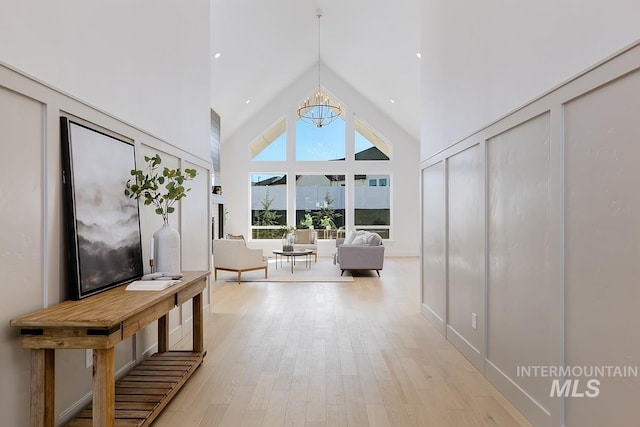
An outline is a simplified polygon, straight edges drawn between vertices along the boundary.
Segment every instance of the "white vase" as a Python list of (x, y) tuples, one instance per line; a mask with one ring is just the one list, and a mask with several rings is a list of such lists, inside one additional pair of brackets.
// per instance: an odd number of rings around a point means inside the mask
[(159, 272), (164, 272), (177, 273), (181, 272), (180, 245), (180, 234), (168, 224), (164, 224), (163, 227), (156, 231), (153, 236), (154, 246), (154, 271)]

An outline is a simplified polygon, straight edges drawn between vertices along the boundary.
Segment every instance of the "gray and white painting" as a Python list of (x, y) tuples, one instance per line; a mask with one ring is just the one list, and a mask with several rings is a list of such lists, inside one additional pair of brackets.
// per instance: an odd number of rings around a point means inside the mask
[(135, 168), (134, 149), (132, 145), (75, 124), (71, 122), (70, 128), (77, 243), (80, 278), (80, 294), (85, 295), (98, 289), (134, 278), (142, 274), (140, 233), (137, 201), (130, 199), (124, 195), (125, 182), (130, 178), (130, 170)]

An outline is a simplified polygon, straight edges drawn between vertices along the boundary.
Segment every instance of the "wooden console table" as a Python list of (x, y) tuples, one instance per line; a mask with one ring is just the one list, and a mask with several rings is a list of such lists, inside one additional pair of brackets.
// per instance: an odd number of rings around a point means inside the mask
[[(202, 362), (205, 355), (203, 337), (203, 304), (202, 295), (210, 271), (185, 271), (181, 282), (162, 291), (128, 291), (122, 286), (79, 301), (66, 301), (12, 320), (9, 325), (21, 328), (21, 346), (31, 350), (31, 427), (54, 427), (55, 349), (93, 349), (93, 403), (74, 420), (68, 426), (149, 426)], [(158, 319), (158, 352), (141, 363), (116, 384), (115, 379), (115, 345), (151, 324)], [(193, 299), (193, 352), (168, 351), (169, 337), (168, 312), (189, 300)]]

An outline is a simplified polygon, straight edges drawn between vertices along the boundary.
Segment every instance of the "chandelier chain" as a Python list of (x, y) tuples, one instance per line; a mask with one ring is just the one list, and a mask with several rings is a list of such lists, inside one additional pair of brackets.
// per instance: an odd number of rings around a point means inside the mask
[(321, 92), (321, 80), (320, 75), (321, 69), (320, 65), (321, 55), (321, 19), (322, 15), (320, 11), (320, 9), (319, 8), (316, 12), (318, 21), (317, 32), (318, 30), (318, 92)]
[(318, 8), (315, 13), (318, 20), (318, 89), (313, 99), (307, 98), (302, 105), (298, 108), (297, 113), (300, 119), (304, 121), (312, 124), (319, 128), (329, 124), (339, 117), (342, 113), (342, 107), (338, 104), (333, 103), (329, 96), (323, 94), (321, 87), (321, 33), (320, 22), (323, 12)]

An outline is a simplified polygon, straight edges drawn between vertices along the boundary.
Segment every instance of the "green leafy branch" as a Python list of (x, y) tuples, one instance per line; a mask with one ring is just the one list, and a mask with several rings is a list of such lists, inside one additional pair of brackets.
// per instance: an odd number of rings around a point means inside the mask
[(175, 211), (174, 203), (186, 197), (189, 188), (185, 188), (184, 183), (195, 178), (197, 174), (196, 169), (185, 168), (184, 171), (180, 169), (170, 169), (165, 167), (160, 171), (161, 158), (159, 153), (152, 157), (145, 156), (144, 158), (147, 165), (146, 171), (134, 169), (130, 171), (132, 178), (127, 181), (124, 194), (130, 198), (138, 200), (143, 199), (145, 205), (152, 205), (156, 206), (155, 213), (161, 215), (165, 224), (168, 224), (168, 216)]

